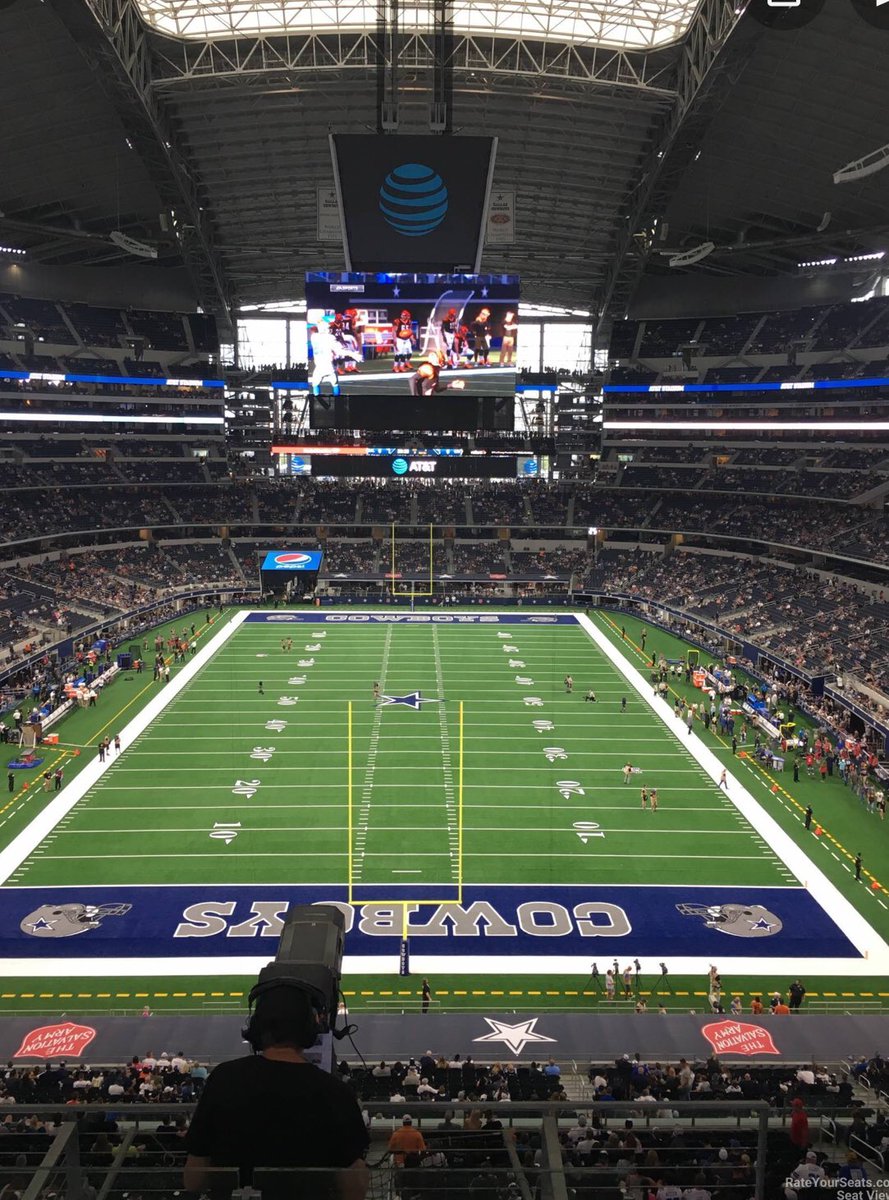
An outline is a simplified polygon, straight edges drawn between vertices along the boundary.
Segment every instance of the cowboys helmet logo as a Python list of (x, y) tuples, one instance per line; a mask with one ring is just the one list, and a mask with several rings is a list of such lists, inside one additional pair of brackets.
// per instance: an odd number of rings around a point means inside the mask
[(129, 912), (132, 906), (124, 903), (113, 904), (91, 905), (75, 902), (56, 904), (44, 904), (32, 912), (21, 921), (20, 927), (23, 932), (32, 936), (46, 938), (60, 938), (74, 936), (100, 927), (103, 918), (111, 916), (121, 916)]
[(747, 905), (733, 902), (720, 905), (706, 905), (698, 903), (677, 904), (676, 908), (679, 914), (702, 917), (707, 927), (734, 936), (748, 938), (759, 938), (771, 936), (780, 932), (784, 925), (779, 917), (759, 904)]

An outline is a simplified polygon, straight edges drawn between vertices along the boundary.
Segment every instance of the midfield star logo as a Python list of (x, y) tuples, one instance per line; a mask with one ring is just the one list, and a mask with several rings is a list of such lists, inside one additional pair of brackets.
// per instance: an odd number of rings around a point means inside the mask
[(413, 692), (402, 696), (394, 696), (384, 695), (381, 700), (381, 705), (403, 705), (416, 710), (420, 710), (423, 703), (441, 703), (441, 699), (435, 698), (425, 697), (418, 691)]
[(769, 1031), (761, 1026), (748, 1023), (727, 1020), (703, 1026), (701, 1032), (710, 1043), (715, 1054), (735, 1054), (745, 1056), (751, 1056), (761, 1054), (779, 1054)]
[(533, 1018), (511, 1025), (496, 1019), (484, 1018), (492, 1032), (473, 1039), (476, 1042), (488, 1043), (501, 1042), (507, 1046), (514, 1055), (520, 1055), (525, 1045), (529, 1043), (553, 1043), (558, 1040), (535, 1032), (536, 1023), (541, 1018)]
[(96, 1036), (96, 1030), (92, 1027), (66, 1022), (61, 1024), (46, 1026), (35, 1029), (25, 1035), (19, 1048), (13, 1058), (35, 1058), (54, 1059), (60, 1057), (80, 1057), (86, 1047)]

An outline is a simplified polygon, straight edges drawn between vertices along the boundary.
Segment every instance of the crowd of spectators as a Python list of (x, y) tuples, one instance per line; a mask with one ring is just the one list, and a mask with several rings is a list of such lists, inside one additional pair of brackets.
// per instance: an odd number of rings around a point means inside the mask
[(793, 342), (818, 351), (887, 344), (889, 340), (889, 306), (883, 297), (860, 303), (841, 302), (831, 305), (812, 305), (789, 311), (746, 313), (731, 316), (700, 318), (650, 319), (615, 323), (609, 354), (613, 361), (640, 358), (673, 358), (690, 348), (695, 352), (715, 358), (727, 356), (784, 353)]
[(828, 673), (851, 674), (882, 693), (889, 694), (889, 608), (880, 594), (846, 579), (825, 577), (806, 569), (748, 559), (735, 559), (683, 552), (667, 557), (640, 551), (630, 553), (605, 552), (587, 572), (587, 587), (660, 601), (712, 622), (736, 637), (775, 651), (786, 661), (813, 674)]

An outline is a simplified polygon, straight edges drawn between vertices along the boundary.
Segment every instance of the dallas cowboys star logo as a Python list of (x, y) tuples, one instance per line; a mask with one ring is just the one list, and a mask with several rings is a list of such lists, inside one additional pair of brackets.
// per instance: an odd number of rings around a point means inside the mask
[(434, 698), (422, 696), (418, 690), (403, 696), (393, 696), (385, 695), (381, 697), (381, 705), (403, 705), (415, 710), (420, 710), (423, 703), (438, 703), (443, 702), (438, 698)]
[(760, 918), (759, 920), (751, 925), (751, 928), (755, 930), (764, 930), (768, 931), (773, 928), (773, 924), (769, 922), (764, 918)]
[(535, 1027), (539, 1018), (534, 1017), (513, 1025), (491, 1018), (484, 1018), (492, 1032), (474, 1039), (475, 1042), (503, 1042), (515, 1056), (520, 1055), (525, 1045), (529, 1043), (552, 1043), (558, 1040), (535, 1032)]
[(44, 918), (40, 918), (35, 922), (30, 923), (30, 927), (32, 931), (47, 930), (51, 928), (50, 924)]

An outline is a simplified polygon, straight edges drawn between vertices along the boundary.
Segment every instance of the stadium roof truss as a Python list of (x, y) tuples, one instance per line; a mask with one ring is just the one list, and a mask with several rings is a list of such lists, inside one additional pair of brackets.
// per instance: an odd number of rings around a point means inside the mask
[[(556, 0), (456, 0), (452, 7), (455, 33), (476, 37), (519, 38), (607, 49), (649, 52), (675, 43), (688, 32), (699, 0)], [(160, 33), (190, 39), (210, 40), (246, 37), (353, 33), (375, 28), (379, 13), (375, 4), (343, 0), (286, 0), (276, 3), (252, 0), (139, 0), (139, 7), (148, 24)], [(405, 5), (399, 12), (400, 25), (404, 31), (427, 29), (431, 20), (431, 6), (416, 3)]]

